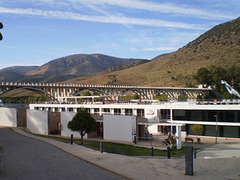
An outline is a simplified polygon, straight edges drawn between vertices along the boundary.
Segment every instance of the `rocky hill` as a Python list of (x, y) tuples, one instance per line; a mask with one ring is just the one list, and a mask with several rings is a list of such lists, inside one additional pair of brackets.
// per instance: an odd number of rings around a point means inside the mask
[(186, 86), (187, 82), (196, 83), (193, 76), (200, 67), (208, 67), (212, 65), (219, 66), (226, 68), (233, 66), (240, 66), (240, 18), (218, 25), (208, 31), (196, 39), (177, 51), (163, 56), (159, 56), (153, 59), (151, 62), (127, 69), (97, 76), (89, 78), (81, 79), (75, 79), (75, 83), (78, 80), (82, 83), (91, 83), (114, 84), (131, 85), (154, 86)]
[(38, 68), (40, 66), (13, 66), (11, 67), (5, 68), (0, 71), (8, 70), (16, 73), (17, 73), (21, 75), (23, 75)]
[(0, 82), (15, 82), (20, 80), (24, 78), (24, 76), (20, 74), (10, 70), (4, 69), (6, 70), (1, 70), (0, 73)]
[(99, 54), (94, 54), (90, 55), (84, 54), (78, 54), (56, 59), (49, 62), (41, 66), (37, 67), (22, 68), (22, 70), (20, 66), (18, 68), (14, 67), (10, 67), (0, 71), (0, 73), (8, 70), (8, 74), (11, 74), (12, 79), (10, 79), (5, 76), (1, 77), (1, 81), (7, 81), (12, 80), (11, 81), (34, 82), (59, 82), (78, 77), (83, 77), (96, 75), (96, 74), (115, 66), (126, 66), (135, 62), (137, 62), (141, 59), (128, 59), (118, 58), (110, 56)]

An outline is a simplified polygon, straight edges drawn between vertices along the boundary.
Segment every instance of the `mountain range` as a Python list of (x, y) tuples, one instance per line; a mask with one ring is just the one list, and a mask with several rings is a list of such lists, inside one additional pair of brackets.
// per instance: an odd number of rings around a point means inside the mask
[(240, 66), (240, 18), (238, 18), (233, 20), (216, 26), (211, 29), (183, 47), (174, 52), (157, 56), (151, 60), (141, 59), (123, 59), (100, 54), (94, 54), (90, 55), (82, 54), (73, 55), (53, 60), (39, 67), (14, 67), (6, 68), (0, 71), (0, 81), (11, 81), (34, 82), (59, 82), (74, 83), (103, 84), (138, 85), (136, 86), (186, 86), (187, 83), (196, 83), (193, 76), (200, 67), (208, 67), (212, 65), (219, 66), (226, 68), (233, 66)]
[(118, 58), (110, 56), (99, 54), (89, 54), (91, 55), (83, 54), (76, 54), (72, 55), (53, 60), (41, 66), (15, 66), (4, 69), (0, 71), (1, 76), (0, 81), (8, 81), (17, 82), (15, 81), (24, 82), (59, 82), (77, 77), (93, 76), (108, 69), (113, 67), (124, 68), (124, 66), (130, 66), (136, 64), (149, 62), (145, 59), (128, 59)]
[(195, 40), (189, 43), (175, 52), (158, 56), (150, 61), (149, 63), (142, 64), (138, 66), (122, 70), (87, 78), (75, 79), (71, 81), (84, 83), (101, 84), (117, 84), (126, 85), (149, 86), (185, 86), (190, 83), (196, 86), (198, 84), (193, 77), (199, 68), (204, 67), (208, 68), (212, 65), (219, 66), (226, 68), (233, 66), (240, 66), (240, 18), (238, 18), (233, 20), (216, 26), (200, 36)]

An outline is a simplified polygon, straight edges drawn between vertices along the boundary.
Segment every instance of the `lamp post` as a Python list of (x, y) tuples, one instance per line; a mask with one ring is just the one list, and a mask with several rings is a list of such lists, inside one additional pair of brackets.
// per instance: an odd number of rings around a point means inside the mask
[(216, 137), (215, 142), (217, 145), (217, 138), (218, 130), (217, 125), (218, 119), (218, 115), (217, 114), (215, 115), (216, 121)]

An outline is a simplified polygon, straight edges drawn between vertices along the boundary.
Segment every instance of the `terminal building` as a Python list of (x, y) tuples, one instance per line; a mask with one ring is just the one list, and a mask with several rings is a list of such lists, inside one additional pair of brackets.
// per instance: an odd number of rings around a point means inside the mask
[(136, 136), (139, 138), (149, 138), (149, 135), (154, 135), (171, 133), (175, 133), (181, 130), (181, 136), (183, 137), (187, 135), (195, 135), (195, 133), (191, 131), (191, 127), (195, 124), (203, 125), (204, 129), (203, 133), (199, 136), (206, 137), (213, 137), (234, 138), (240, 138), (240, 100), (230, 100), (232, 101), (198, 102), (169, 102), (145, 101), (141, 101), (125, 103), (89, 102), (90, 103), (72, 104), (52, 104), (48, 103), (38, 104), (30, 104), (29, 108), (33, 110), (40, 110), (58, 112), (78, 112), (79, 108), (84, 108), (95, 117), (99, 125), (99, 130), (98, 134), (101, 136), (102, 131), (100, 130), (103, 126), (103, 115), (136, 116), (137, 132)]

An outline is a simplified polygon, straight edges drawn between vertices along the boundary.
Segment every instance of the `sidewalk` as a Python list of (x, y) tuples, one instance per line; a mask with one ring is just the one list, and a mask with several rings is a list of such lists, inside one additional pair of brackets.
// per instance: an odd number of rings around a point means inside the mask
[[(239, 170), (240, 162), (238, 158), (239, 156), (232, 157), (228, 156), (223, 158), (219, 156), (219, 157), (212, 159), (205, 159), (203, 154), (201, 158), (194, 159), (194, 176), (188, 176), (184, 175), (185, 171), (185, 158), (174, 158), (168, 159), (165, 157), (134, 157), (114, 154), (106, 153), (102, 153), (77, 145), (72, 145), (64, 143), (50, 139), (32, 135), (27, 133), (23, 131), (18, 128), (11, 128), (16, 132), (25, 136), (48, 143), (60, 149), (73, 155), (86, 161), (108, 170), (126, 177), (130, 179), (135, 179), (139, 180), (144, 179), (175, 179), (173, 180), (180, 179), (239, 179), (240, 175)], [(206, 152), (204, 150), (198, 154)], [(238, 153), (236, 150), (236, 154)]]

